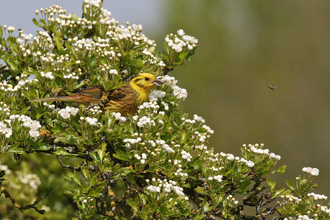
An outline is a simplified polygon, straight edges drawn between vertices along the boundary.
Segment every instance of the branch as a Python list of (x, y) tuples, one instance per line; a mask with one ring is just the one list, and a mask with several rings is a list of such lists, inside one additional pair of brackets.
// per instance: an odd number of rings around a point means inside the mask
[[(70, 165), (65, 165), (62, 161), (62, 156), (58, 155), (57, 158), (59, 162), (62, 167), (71, 169), (77, 171), (81, 171), (81, 167), (84, 166), (88, 165), (87, 164), (83, 162), (82, 162), (79, 167), (74, 167)], [(95, 165), (95, 167), (90, 165), (88, 168), (89, 170), (94, 171), (95, 171), (97, 167)]]
[(52, 190), (52, 187), (45, 195), (39, 198), (32, 204), (24, 206), (19, 208), (22, 213), (22, 210), (24, 210), (28, 209), (33, 208), (38, 212), (41, 214), (44, 214), (45, 212), (46, 211), (41, 209), (40, 211), (35, 205), (36, 205), (43, 199), (49, 195)]
[(21, 211), (22, 214), (23, 212), (22, 210), (32, 209), (31, 208), (35, 209), (38, 213), (43, 214), (45, 213), (45, 210), (39, 209), (36, 206), (40, 201), (49, 195), (52, 190), (52, 188), (43, 196), (39, 198), (33, 203), (28, 205), (22, 206), (18, 205), (15, 200), (15, 199), (11, 197), (11, 196), (6, 190), (4, 187), (1, 187), (0, 190), (0, 195), (3, 194), (5, 195), (5, 197), (10, 199), (13, 205)]
[(62, 157), (61, 156), (57, 156), (57, 158), (59, 162), (62, 167), (71, 169), (77, 171), (81, 171), (81, 166), (79, 167), (74, 167), (70, 165), (65, 165), (62, 161)]

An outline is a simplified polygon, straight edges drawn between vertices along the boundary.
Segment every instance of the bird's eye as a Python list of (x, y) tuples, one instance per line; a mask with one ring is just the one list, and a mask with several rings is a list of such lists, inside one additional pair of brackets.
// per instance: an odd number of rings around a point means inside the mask
[(149, 81), (149, 77), (145, 77), (145, 80), (148, 81)]

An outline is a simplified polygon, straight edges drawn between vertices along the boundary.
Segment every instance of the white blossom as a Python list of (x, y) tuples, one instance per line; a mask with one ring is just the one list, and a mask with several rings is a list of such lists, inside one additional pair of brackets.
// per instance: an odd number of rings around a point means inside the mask
[(70, 112), (66, 109), (62, 109), (58, 112), (62, 117), (62, 118), (66, 119), (70, 118)]
[(147, 191), (148, 190), (151, 192), (160, 192), (160, 187), (151, 185), (147, 187)]

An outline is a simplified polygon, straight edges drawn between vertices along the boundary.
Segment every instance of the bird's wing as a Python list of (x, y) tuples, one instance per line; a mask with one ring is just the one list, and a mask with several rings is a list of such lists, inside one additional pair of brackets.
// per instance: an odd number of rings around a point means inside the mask
[(87, 96), (92, 98), (99, 99), (103, 96), (104, 90), (104, 89), (97, 87), (93, 87), (91, 88), (87, 88), (77, 92), (76, 91), (76, 95), (80, 95)]
[(118, 89), (112, 90), (111, 90), (109, 94), (108, 99), (111, 100), (118, 101), (123, 99), (128, 96), (132, 94), (133, 92), (131, 88), (127, 86), (125, 86)]

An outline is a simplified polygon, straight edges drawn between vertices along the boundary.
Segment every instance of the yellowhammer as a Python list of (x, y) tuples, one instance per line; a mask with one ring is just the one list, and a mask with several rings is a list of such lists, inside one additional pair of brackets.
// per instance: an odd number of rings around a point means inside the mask
[(137, 112), (137, 108), (144, 102), (148, 101), (149, 94), (151, 90), (156, 86), (160, 86), (163, 82), (157, 79), (154, 75), (147, 73), (141, 73), (136, 76), (124, 86), (118, 89), (113, 90), (106, 92), (104, 89), (96, 87), (90, 88), (85, 89), (78, 92), (74, 95), (68, 96), (63, 96), (44, 98), (33, 100), (30, 102), (45, 101), (63, 101), (79, 103), (88, 106), (95, 104), (100, 106), (103, 110), (108, 110), (111, 112), (120, 112), (124, 117), (128, 114), (133, 114)]

